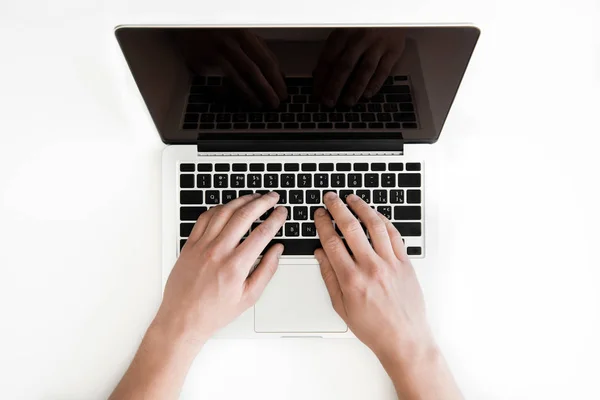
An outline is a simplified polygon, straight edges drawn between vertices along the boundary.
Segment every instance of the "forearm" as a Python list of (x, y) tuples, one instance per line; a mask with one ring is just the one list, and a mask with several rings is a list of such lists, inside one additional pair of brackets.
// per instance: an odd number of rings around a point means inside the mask
[(153, 323), (149, 328), (128, 370), (109, 399), (116, 400), (126, 399), (130, 400), (141, 399), (177, 399), (186, 375), (194, 359), (203, 344), (199, 343), (190, 344), (180, 339), (178, 334), (169, 329)]
[(403, 400), (462, 400), (463, 397), (449, 369), (443, 356), (435, 344), (417, 350), (412, 349), (408, 352), (396, 351), (380, 355), (379, 358), (384, 368), (392, 380), (399, 398)]

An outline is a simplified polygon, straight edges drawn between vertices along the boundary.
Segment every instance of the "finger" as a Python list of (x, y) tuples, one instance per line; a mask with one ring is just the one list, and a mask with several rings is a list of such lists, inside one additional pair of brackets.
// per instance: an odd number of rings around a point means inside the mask
[(212, 240), (218, 236), (236, 211), (241, 207), (260, 197), (260, 195), (255, 193), (238, 198), (224, 205), (221, 205), (213, 208), (213, 214), (206, 228), (203, 236), (209, 240)]
[(379, 218), (383, 221), (386, 226), (392, 247), (395, 255), (399, 260), (404, 261), (408, 261), (408, 257), (405, 246), (400, 233), (392, 223), (382, 214), (378, 213)]
[(285, 84), (277, 58), (271, 51), (265, 41), (261, 38), (255, 35), (248, 35), (243, 43), (244, 43), (243, 48), (251, 57), (260, 69), (268, 82), (274, 90), (279, 98), (280, 101), (287, 97), (287, 88)]
[[(217, 239), (218, 243), (223, 245), (228, 248), (237, 246), (240, 240), (250, 228), (255, 221), (268, 210), (274, 207), (279, 199), (279, 195), (275, 192), (271, 192), (267, 194), (259, 197), (241, 207), (234, 212), (228, 220), (225, 226)], [(285, 215), (283, 216), (284, 220), (288, 210), (284, 208)], [(245, 243), (252, 237), (252, 233), (244, 242)], [(256, 259), (261, 251), (253, 258)], [(265, 224), (266, 220), (261, 225)], [(272, 234), (275, 235), (276, 231)]]
[(194, 243), (194, 242), (198, 241), (205, 231), (208, 224), (212, 217), (214, 213), (215, 207), (212, 207), (206, 211), (201, 214), (197, 220), (188, 238), (188, 242)]
[(345, 46), (351, 31), (347, 29), (336, 28), (329, 36), (323, 48), (319, 57), (318, 63), (313, 72), (314, 83), (314, 93), (316, 96), (320, 96), (329, 72), (330, 66), (343, 50)]
[(274, 238), (277, 233), (285, 223), (287, 215), (287, 209), (281, 205), (275, 209), (268, 218), (254, 229), (252, 231), (246, 240), (237, 247), (236, 256), (243, 260), (255, 260), (259, 257), (261, 253)]
[(355, 258), (360, 261), (372, 258), (375, 254), (360, 223), (335, 192), (327, 192), (324, 197), (324, 202), (329, 212), (332, 216), (344, 237)]
[(334, 271), (323, 249), (317, 249), (314, 254), (320, 265), (321, 274), (331, 299), (332, 305), (334, 309), (344, 320), (345, 314), (343, 306), (342, 291)]
[(346, 87), (342, 100), (345, 105), (352, 106), (357, 103), (357, 102), (363, 94), (365, 89), (376, 71), (381, 58), (384, 53), (384, 49), (380, 46), (369, 48), (359, 62)]
[(376, 94), (381, 88), (384, 82), (391, 73), (394, 67), (398, 61), (400, 57), (401, 53), (397, 52), (387, 52), (380, 60), (376, 70), (368, 84), (364, 92), (365, 97), (369, 98)]
[(231, 39), (225, 39), (226, 45), (224, 47), (226, 56), (228, 60), (233, 66), (236, 71), (242, 76), (245, 81), (259, 97), (260, 100), (271, 107), (277, 107), (279, 104), (279, 98), (271, 86), (263, 75), (260, 69), (256, 64), (249, 56), (241, 46), (243, 45)]
[(254, 305), (277, 270), (279, 259), (285, 247), (281, 244), (275, 244), (265, 253), (257, 267), (247, 279), (245, 283), (245, 295), (248, 307)]
[(239, 93), (248, 104), (255, 108), (262, 108), (262, 103), (258, 96), (250, 86), (246, 83), (244, 79), (232, 64), (232, 63), (224, 59), (220, 61), (220, 65), (225, 75), (231, 84)]
[(337, 279), (341, 283), (347, 280), (349, 275), (355, 270), (355, 263), (345, 246), (342, 240), (334, 229), (332, 220), (325, 209), (319, 208), (315, 213), (314, 218), (315, 224), (323, 249), (335, 272)]
[(348, 204), (367, 228), (372, 244), (373, 248), (378, 255), (385, 258), (392, 256), (394, 254), (386, 226), (373, 209), (358, 196), (354, 194), (352, 194), (347, 197)]
[(371, 44), (368, 37), (360, 35), (356, 35), (355, 37), (350, 39), (346, 45), (343, 52), (331, 66), (329, 70), (329, 75), (321, 96), (325, 105), (330, 106), (334, 106), (337, 102), (340, 95), (349, 78), (353, 72), (360, 58), (368, 49)]

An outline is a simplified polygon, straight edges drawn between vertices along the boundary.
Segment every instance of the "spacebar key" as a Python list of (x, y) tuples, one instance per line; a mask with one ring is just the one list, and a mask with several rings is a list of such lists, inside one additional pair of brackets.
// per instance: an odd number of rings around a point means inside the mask
[(284, 250), (283, 255), (308, 255), (312, 256), (317, 248), (321, 248), (321, 244), (319, 239), (280, 239), (276, 238), (270, 244), (281, 243), (284, 245)]

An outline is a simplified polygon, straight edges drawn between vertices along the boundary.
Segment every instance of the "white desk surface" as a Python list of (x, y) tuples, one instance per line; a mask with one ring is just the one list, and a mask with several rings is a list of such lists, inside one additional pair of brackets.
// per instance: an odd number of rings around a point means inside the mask
[[(428, 258), (417, 266), (434, 330), (465, 395), (473, 400), (600, 399), (600, 305), (599, 130), (597, 120), (600, 107), (600, 8), (598, 1), (373, 1), (359, 7), (356, 2), (288, 1), (82, 1), (24, 2), (13, 0), (0, 4), (0, 399), (105, 399), (123, 373), (160, 301), (160, 160), (162, 147), (113, 37), (113, 26), (124, 23), (377, 22), (476, 22), (483, 34), (440, 140), (427, 151)], [(394, 399), (393, 386), (372, 354), (357, 341), (315, 340), (235, 341), (210, 341), (197, 359), (184, 387), (183, 399)]]

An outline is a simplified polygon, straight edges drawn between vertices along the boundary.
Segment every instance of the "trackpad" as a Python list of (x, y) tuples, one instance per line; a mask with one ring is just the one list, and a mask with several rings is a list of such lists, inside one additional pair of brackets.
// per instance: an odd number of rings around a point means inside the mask
[(294, 333), (347, 332), (347, 326), (332, 308), (330, 298), (320, 273), (319, 265), (305, 265), (280, 265), (276, 273), (262, 295), (255, 307), (255, 331), (265, 333)]

